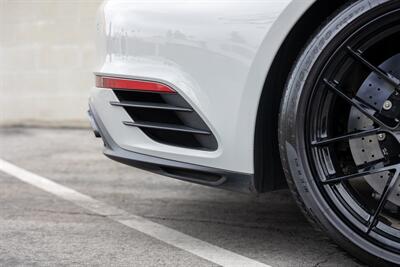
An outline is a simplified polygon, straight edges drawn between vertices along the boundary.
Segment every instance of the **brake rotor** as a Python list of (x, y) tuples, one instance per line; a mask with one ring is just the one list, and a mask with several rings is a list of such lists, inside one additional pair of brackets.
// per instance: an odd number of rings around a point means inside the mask
[[(389, 157), (400, 157), (400, 152), (395, 149), (387, 143), (388, 139), (393, 137), (384, 134), (373, 134), (373, 135), (352, 139), (349, 142), (351, 153), (357, 167), (361, 168), (373, 164), (378, 168), (384, 166), (384, 161)], [(400, 109), (400, 102), (394, 105), (391, 100), (396, 99), (400, 100), (400, 96), (395, 92), (393, 86), (374, 73), (371, 73), (358, 90), (356, 97), (361, 102), (369, 105), (368, 110), (371, 115), (378, 113), (384, 116), (387, 114), (390, 116), (394, 114), (391, 108)], [(351, 132), (365, 130), (374, 128), (374, 122), (356, 108), (352, 106), (349, 117), (348, 124), (348, 131)], [(390, 175), (390, 172), (385, 172), (364, 176), (365, 181), (369, 184), (378, 195), (383, 192), (387, 179)], [(378, 67), (395, 77), (400, 77), (400, 53), (389, 59)], [(387, 200), (400, 207), (400, 184), (393, 191)]]

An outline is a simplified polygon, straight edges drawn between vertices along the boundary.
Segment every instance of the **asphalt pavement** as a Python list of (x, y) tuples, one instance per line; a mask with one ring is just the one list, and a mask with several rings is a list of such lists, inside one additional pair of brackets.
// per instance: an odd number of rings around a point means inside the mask
[[(269, 266), (360, 266), (359, 262), (332, 243), (320, 232), (312, 228), (296, 206), (288, 190), (283, 190), (256, 196), (215, 189), (167, 178), (111, 161), (102, 154), (102, 143), (100, 139), (95, 139), (89, 129), (21, 128), (0, 128), (0, 159), (82, 194), (102, 203), (161, 226), (190, 238), (185, 240), (203, 241), (215, 248), (214, 254), (226, 251)], [(27, 182), (22, 181), (9, 173), (0, 170), (0, 266), (58, 266), (62, 265), (131, 266), (218, 266), (216, 259), (174, 245), (173, 235), (170, 243), (135, 227), (130, 227), (99, 212), (94, 212)]]

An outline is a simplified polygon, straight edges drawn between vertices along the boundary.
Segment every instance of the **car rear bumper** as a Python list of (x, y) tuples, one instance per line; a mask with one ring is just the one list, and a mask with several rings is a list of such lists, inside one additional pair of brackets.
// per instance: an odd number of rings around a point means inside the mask
[(130, 151), (122, 148), (115, 142), (107, 131), (93, 106), (89, 104), (89, 109), (88, 114), (92, 128), (96, 137), (102, 137), (104, 144), (104, 154), (108, 157), (116, 161), (132, 166), (174, 178), (208, 186), (217, 187), (234, 191), (244, 192), (248, 193), (252, 192), (256, 192), (253, 181), (254, 176), (250, 174), (235, 172), (209, 167), (202, 166), (148, 155)]

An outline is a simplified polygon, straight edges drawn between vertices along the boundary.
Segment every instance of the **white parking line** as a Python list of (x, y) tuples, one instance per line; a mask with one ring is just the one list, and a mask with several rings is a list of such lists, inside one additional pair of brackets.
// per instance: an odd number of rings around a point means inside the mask
[(123, 210), (94, 199), (89, 196), (83, 194), (45, 178), (20, 168), (6, 161), (0, 159), (0, 170), (22, 181), (32, 185), (86, 209), (141, 232), (166, 243), (191, 253), (204, 259), (222, 266), (251, 266), (268, 267), (270, 266), (240, 255), (177, 231), (162, 225), (156, 223), (139, 216), (131, 214)]

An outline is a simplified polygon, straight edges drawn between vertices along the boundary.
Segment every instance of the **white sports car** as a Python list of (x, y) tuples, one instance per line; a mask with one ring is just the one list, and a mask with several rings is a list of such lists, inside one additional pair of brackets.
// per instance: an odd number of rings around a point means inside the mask
[(349, 252), (372, 265), (395, 265), (400, 263), (400, 7), (399, 0), (328, 1), (324, 0), (252, 0), (248, 1), (204, 0), (127, 1), (111, 0), (103, 4), (98, 14), (97, 37), (99, 66), (96, 72), (96, 86), (91, 92), (89, 113), (95, 134), (104, 140), (106, 156), (118, 161), (190, 182), (244, 192), (261, 193), (289, 186), (302, 210), (313, 223)]

